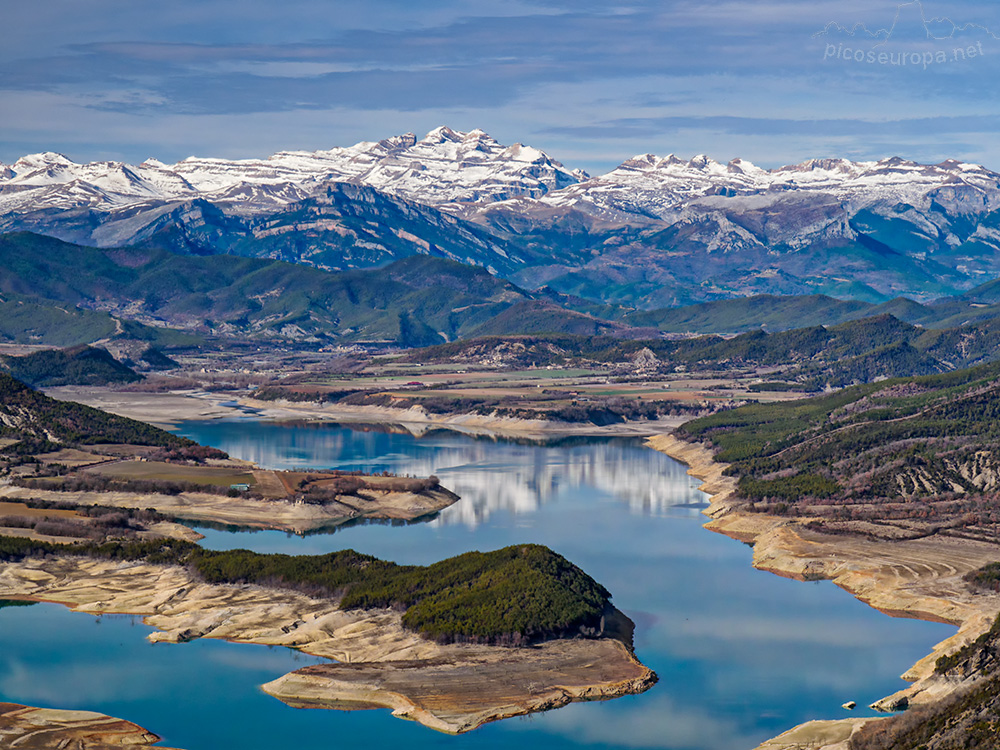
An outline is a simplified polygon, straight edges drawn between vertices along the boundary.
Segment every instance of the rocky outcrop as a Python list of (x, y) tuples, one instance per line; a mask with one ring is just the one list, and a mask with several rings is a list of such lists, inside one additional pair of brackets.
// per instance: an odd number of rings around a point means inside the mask
[(348, 707), (353, 708), (390, 707), (394, 716), (415, 720), (426, 726), (448, 733), (464, 733), (490, 721), (559, 707), (573, 701), (603, 699), (643, 692), (655, 682), (655, 675), (635, 659), (625, 645), (613, 639), (565, 640), (547, 642), (531, 649), (527, 659), (521, 649), (475, 649), (456, 659), (445, 656), (425, 660), (351, 664), (328, 664), (306, 667), (264, 685), (264, 691), (298, 708)]
[(117, 750), (122, 747), (146, 747), (160, 741), (158, 736), (130, 722), (89, 711), (74, 711), (38, 708), (9, 703), (0, 703), (0, 746), (30, 750)]

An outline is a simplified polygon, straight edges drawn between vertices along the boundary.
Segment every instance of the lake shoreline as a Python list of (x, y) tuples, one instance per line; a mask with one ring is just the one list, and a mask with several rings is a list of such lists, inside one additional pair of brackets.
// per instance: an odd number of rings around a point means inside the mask
[[(953, 652), (987, 630), (1000, 606), (1000, 599), (987, 596), (954, 597), (950, 591), (934, 591), (934, 586), (995, 559), (996, 548), (982, 543), (946, 544), (942, 549), (922, 542), (907, 544), (859, 540), (849, 551), (844, 548), (845, 536), (830, 537), (803, 529), (791, 518), (743, 512), (733, 494), (736, 481), (723, 475), (726, 465), (715, 462), (713, 454), (706, 447), (681, 441), (668, 432), (687, 418), (634, 424), (626, 431), (616, 424), (607, 429), (591, 425), (573, 426), (580, 435), (612, 437), (620, 434), (648, 438), (646, 444), (688, 466), (688, 473), (703, 481), (701, 489), (712, 496), (704, 528), (754, 546), (754, 567), (789, 579), (804, 580), (828, 579), (868, 605), (891, 616), (942, 622), (958, 626), (958, 633), (936, 645), (932, 651), (902, 676), (915, 684), (872, 705), (890, 711), (904, 699), (915, 703), (933, 701), (956, 688), (933, 678), (934, 663), (941, 654)], [(234, 405), (226, 395), (193, 394), (167, 394), (173, 399), (184, 398), (184, 408), (179, 412), (172, 407), (173, 423), (186, 419), (201, 420), (248, 418), (266, 421), (305, 421), (400, 425), (400, 417), (411, 411), (379, 407), (357, 407), (347, 412), (314, 405), (243, 401)], [(880, 719), (876, 717), (810, 721), (760, 745), (760, 750), (810, 749), (846, 750), (846, 739), (863, 724)], [(534, 424), (496, 430), (487, 418), (474, 425), (432, 423), (429, 419), (403, 425), (414, 436), (439, 428), (503, 438), (555, 438), (567, 435), (562, 424), (547, 423), (548, 432), (534, 429)], [(151, 411), (163, 413), (167, 406), (157, 406), (163, 395), (102, 392), (96, 401), (82, 397), (94, 389), (86, 389), (83, 395), (52, 393), (56, 397), (77, 399), (128, 416), (149, 420)], [(917, 560), (941, 563), (958, 549), (963, 562), (961, 569), (921, 581), (919, 577), (904, 586), (877, 571), (883, 564), (904, 566)], [(142, 398), (118, 400), (121, 395)], [(104, 399), (116, 399), (114, 407)]]
[[(684, 441), (670, 433), (649, 438), (645, 444), (688, 466), (688, 474), (702, 481), (701, 490), (710, 495), (710, 505), (702, 512), (710, 518), (703, 528), (754, 546), (753, 567), (798, 581), (828, 579), (866, 604), (890, 616), (941, 622), (957, 626), (959, 632), (935, 645), (932, 651), (901, 676), (912, 685), (871, 705), (877, 710), (892, 711), (914, 704), (934, 702), (956, 691), (963, 683), (948, 682), (934, 673), (937, 658), (956, 651), (989, 629), (1000, 607), (1000, 596), (970, 591), (960, 580), (963, 574), (995, 560), (998, 553), (996, 546), (965, 540), (875, 541), (858, 537), (824, 535), (801, 526), (807, 520), (743, 511), (745, 502), (736, 497), (736, 479), (724, 474), (728, 464), (717, 462), (713, 452), (705, 445)], [(810, 721), (760, 745), (757, 750), (846, 750), (849, 737), (864, 725), (881, 717)]]

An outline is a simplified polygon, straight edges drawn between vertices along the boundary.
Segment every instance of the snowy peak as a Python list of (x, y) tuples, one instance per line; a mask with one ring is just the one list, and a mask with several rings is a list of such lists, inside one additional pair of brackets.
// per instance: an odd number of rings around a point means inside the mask
[[(817, 226), (830, 224), (825, 216), (868, 207), (907, 207), (926, 212), (942, 206), (958, 216), (1000, 208), (1000, 176), (978, 165), (949, 160), (931, 166), (895, 157), (873, 162), (824, 157), (768, 170), (739, 157), (723, 164), (702, 153), (690, 158), (639, 153), (605, 175), (593, 178), (578, 170), (570, 170), (537, 148), (518, 142), (506, 146), (479, 128), (464, 132), (441, 125), (421, 137), (411, 132), (348, 146), (316, 151), (282, 151), (265, 158), (236, 160), (192, 156), (170, 165), (152, 157), (137, 165), (106, 161), (78, 164), (56, 152), (27, 155), (11, 166), (0, 165), (0, 216), (85, 208), (99, 214), (125, 208), (154, 213), (164, 206), (201, 199), (227, 213), (256, 217), (307, 199), (324, 196), (338, 183), (370, 187), (393, 196), (475, 218), (487, 215), (495, 203), (498, 210), (549, 215), (553, 207), (570, 208), (620, 223), (692, 221), (710, 213), (729, 218), (751, 212), (811, 212), (816, 207)], [(773, 228), (778, 222), (770, 217), (764, 223)]]
[[(238, 203), (240, 212), (268, 210), (286, 203), (290, 196), (296, 200), (324, 192), (331, 181), (366, 185), (420, 203), (435, 205), (488, 203), (515, 197), (539, 197), (587, 178), (586, 173), (570, 171), (541, 151), (519, 143), (505, 147), (479, 128), (465, 133), (441, 125), (419, 140), (413, 132), (321, 152), (283, 151), (264, 159), (230, 160), (189, 156), (171, 166), (151, 157), (136, 167), (116, 162), (75, 163), (60, 154), (49, 153), (26, 156), (0, 174), (7, 184), (21, 186), (17, 194), (0, 192), (0, 210), (16, 209), (16, 204), (29, 205), (31, 194), (23, 188), (47, 186), (46, 205), (69, 208), (85, 204), (95, 208), (156, 200), (169, 201), (199, 198), (229, 204)], [(64, 196), (60, 199), (58, 186), (64, 186)]]
[(735, 175), (752, 176), (758, 178), (766, 171), (746, 159), (734, 158), (726, 166), (726, 171), (731, 174)]
[(54, 152), (44, 152), (27, 155), (19, 159), (14, 166), (15, 173), (28, 172), (56, 166), (69, 166), (75, 163), (62, 154)]
[(993, 191), (1000, 189), (1000, 175), (977, 165), (950, 160), (932, 166), (896, 157), (870, 162), (833, 158), (811, 159), (801, 163), (765, 170), (746, 160), (737, 158), (724, 165), (702, 154), (685, 161), (671, 154), (662, 159), (650, 153), (630, 158), (612, 171), (581, 186), (588, 193), (599, 187), (606, 190), (616, 187), (624, 190), (656, 187), (662, 193), (689, 198), (699, 190), (713, 188), (708, 194), (717, 196), (723, 188), (731, 194), (753, 195), (788, 190), (824, 191), (840, 195), (866, 195), (889, 189), (918, 194), (937, 186), (959, 183)]
[[(635, 156), (627, 160), (617, 167), (615, 171), (621, 170), (648, 171), (654, 169), (661, 161), (654, 154), (648, 153)], [(672, 153), (667, 159), (673, 159)]]
[(688, 163), (688, 167), (704, 171), (718, 166), (718, 163), (712, 160), (706, 155), (700, 154), (692, 158)]
[(23, 156), (10, 168), (13, 173), (12, 178), (24, 183), (43, 184), (50, 184), (54, 182), (66, 181), (64, 175), (70, 174), (71, 168), (77, 166), (64, 155), (53, 152), (45, 152)]
[(506, 147), (481, 129), (464, 132), (442, 126), (432, 130), (419, 140), (411, 133), (383, 140), (376, 144), (357, 144), (352, 147), (324, 152), (325, 157), (336, 162), (349, 155), (348, 164), (338, 163), (339, 179), (365, 184), (409, 199), (431, 204), (488, 203), (516, 197), (538, 197), (585, 179), (585, 175), (570, 171), (540, 150), (518, 143)]
[(422, 143), (433, 144), (439, 144), (447, 142), (462, 142), (468, 134), (463, 133), (459, 133), (446, 126), (439, 126), (428, 133), (421, 141)]

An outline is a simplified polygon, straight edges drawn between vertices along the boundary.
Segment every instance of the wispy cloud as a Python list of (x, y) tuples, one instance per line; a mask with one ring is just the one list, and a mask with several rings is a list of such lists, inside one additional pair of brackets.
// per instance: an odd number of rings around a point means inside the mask
[[(829, 60), (825, 39), (814, 36), (832, 23), (877, 29), (894, 23), (899, 3), (852, 0), (717, 2), (643, 0), (614, 6), (594, 1), (528, 0), (512, 3), (441, 0), (416, 5), (395, 0), (355, 3), (294, 0), (278, 5), (260, 0), (142, 4), (113, 0), (51, 0), (45, 4), (15, 4), (5, 11), (5, 45), (0, 50), (0, 160), (9, 161), (30, 149), (78, 150), (135, 159), (141, 154), (179, 155), (175, 137), (162, 138), (163, 129), (190, 139), (182, 154), (218, 149), (214, 133), (218, 123), (238, 122), (223, 144), (246, 155), (295, 145), (317, 148), (352, 142), (364, 122), (368, 139), (449, 122), (458, 127), (481, 127), (506, 140), (531, 140), (563, 160), (578, 154), (577, 165), (598, 170), (637, 151), (722, 152), (739, 145), (746, 157), (765, 162), (782, 147), (834, 147), (853, 154), (877, 142), (911, 154), (958, 148), (990, 156), (999, 104), (983, 94), (1000, 71), (1000, 41), (980, 58), (927, 69)], [(967, 2), (927, 2), (924, 12), (990, 28), (1000, 27), (1000, 9)], [(60, 120), (33, 121), (17, 108), (44, 100)], [(325, 134), (320, 142), (308, 142), (319, 129)]]
[(885, 139), (891, 136), (912, 137), (931, 134), (946, 135), (971, 132), (1000, 133), (1000, 119), (993, 116), (946, 116), (879, 120), (857, 119), (802, 119), (728, 116), (710, 116), (625, 118), (580, 126), (571, 126), (543, 131), (553, 133), (557, 132), (609, 139), (619, 139), (656, 135), (695, 128), (718, 133), (769, 136), (814, 134), (820, 132), (830, 137), (847, 136), (879, 137)]

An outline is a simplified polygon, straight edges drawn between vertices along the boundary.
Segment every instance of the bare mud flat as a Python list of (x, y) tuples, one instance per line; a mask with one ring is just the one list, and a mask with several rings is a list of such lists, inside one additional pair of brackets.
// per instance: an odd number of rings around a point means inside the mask
[(80, 403), (112, 413), (150, 423), (162, 427), (168, 427), (180, 421), (204, 419), (217, 419), (246, 415), (228, 404), (232, 397), (209, 392), (189, 390), (163, 393), (148, 393), (119, 391), (104, 387), (82, 386), (61, 386), (45, 389), (46, 394), (56, 399)]
[(142, 615), (147, 624), (158, 629), (149, 640), (175, 642), (205, 638), (290, 647), (340, 663), (295, 671), (267, 685), (266, 691), (292, 705), (335, 708), (390, 707), (397, 714), (442, 731), (465, 732), (487, 721), (548, 709), (576, 700), (594, 700), (641, 692), (656, 682), (655, 674), (636, 660), (629, 648), (613, 638), (551, 640), (529, 648), (436, 643), (402, 627), (401, 613), (390, 609), (341, 611), (336, 600), (315, 598), (289, 590), (247, 585), (216, 585), (203, 583), (182, 567), (55, 557), (6, 564), (0, 571), (0, 597), (61, 603), (81, 612)]
[[(668, 434), (650, 438), (646, 444), (688, 465), (690, 475), (703, 480), (702, 489), (713, 497), (704, 513), (711, 517), (705, 528), (754, 545), (753, 567), (798, 580), (828, 579), (871, 606), (892, 616), (935, 621), (957, 625), (958, 633), (934, 646), (933, 651), (901, 676), (913, 685), (872, 705), (874, 709), (890, 711), (911, 704), (935, 702), (963, 685), (934, 674), (935, 663), (939, 657), (956, 651), (988, 630), (1000, 609), (1000, 595), (971, 591), (962, 576), (1000, 558), (1000, 547), (985, 542), (938, 535), (920, 539), (887, 541), (847, 535), (826, 535), (802, 527), (809, 520), (741, 511), (742, 502), (736, 497), (736, 479), (723, 475), (727, 465), (716, 462), (707, 446), (688, 443)], [(823, 722), (824, 731), (818, 733), (798, 727), (760, 746), (760, 750), (846, 750), (846, 739), (856, 727), (874, 718)]]
[(756, 750), (849, 750), (849, 740), (854, 733), (870, 719), (854, 719), (830, 720), (816, 720), (805, 723), (761, 744)]
[(123, 747), (147, 747), (159, 741), (158, 736), (130, 722), (110, 717), (99, 713), (38, 708), (9, 703), (0, 703), (0, 746), (28, 750), (119, 750)]

